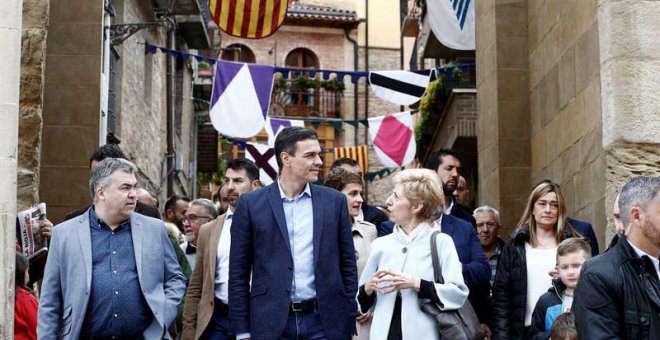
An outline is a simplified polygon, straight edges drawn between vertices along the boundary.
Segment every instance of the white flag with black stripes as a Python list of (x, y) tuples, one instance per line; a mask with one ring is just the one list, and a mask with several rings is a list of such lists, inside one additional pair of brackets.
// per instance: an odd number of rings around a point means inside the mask
[(382, 99), (395, 104), (402, 105), (410, 105), (416, 103), (425, 93), (431, 77), (433, 70), (406, 71), (402, 70), (394, 70), (390, 71), (375, 71), (369, 73), (369, 81), (372, 89), (376, 95)]

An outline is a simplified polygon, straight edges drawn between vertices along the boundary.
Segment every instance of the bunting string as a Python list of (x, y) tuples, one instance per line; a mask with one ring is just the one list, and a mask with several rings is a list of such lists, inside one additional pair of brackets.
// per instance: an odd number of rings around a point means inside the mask
[[(329, 80), (334, 73), (339, 81), (343, 81), (346, 76), (349, 76), (351, 83), (356, 84), (360, 78), (369, 76), (370, 72), (366, 71), (335, 70), (325, 69), (313, 69), (289, 67), (275, 66), (274, 73), (280, 73), (285, 80), (290, 77), (294, 78), (304, 73), (308, 74), (312, 79), (317, 73), (321, 73), (323, 80)], [(219, 59), (195, 54), (185, 51), (176, 50), (152, 44), (148, 42), (144, 42), (147, 51), (153, 54), (160, 52), (176, 57), (181, 57), (184, 61), (192, 57), (199, 62), (204, 61), (214, 66)], [(420, 70), (415, 72), (431, 71), (431, 80), (435, 79), (440, 75), (451, 75), (457, 69), (463, 72), (467, 72), (471, 69), (475, 68), (477, 64), (459, 64), (454, 66), (444, 67), (427, 70)]]
[[(284, 116), (280, 117), (275, 116), (272, 118), (276, 118), (292, 120), (301, 120), (312, 125), (316, 130), (323, 123), (330, 124), (336, 129), (341, 128), (342, 124), (348, 124), (352, 126), (357, 128), (359, 123), (368, 128), (369, 126), (368, 119), (351, 120), (347, 119), (333, 118), (311, 117), (299, 117), (293, 118)], [(193, 97), (192, 100), (209, 106), (210, 108), (210, 102), (207, 100)], [(410, 114), (413, 115), (419, 112), (418, 108), (417, 109), (410, 110)]]

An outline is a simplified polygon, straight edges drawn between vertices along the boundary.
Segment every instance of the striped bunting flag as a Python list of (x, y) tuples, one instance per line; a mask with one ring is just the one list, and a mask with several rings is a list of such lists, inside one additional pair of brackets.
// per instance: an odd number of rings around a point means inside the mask
[(398, 70), (391, 71), (375, 71), (369, 73), (369, 81), (375, 94), (382, 99), (395, 104), (402, 105), (410, 105), (416, 103), (423, 96), (430, 81), (432, 70), (408, 71)]
[(242, 38), (258, 39), (268, 37), (277, 31), (282, 24), (286, 15), (288, 8), (288, 0), (209, 0), (209, 9), (214, 22), (225, 32), (230, 35)]
[(366, 145), (361, 146), (353, 147), (334, 148), (334, 155), (335, 159), (343, 158), (347, 157), (357, 161), (361, 169), (363, 174), (366, 174), (368, 169), (368, 150)]

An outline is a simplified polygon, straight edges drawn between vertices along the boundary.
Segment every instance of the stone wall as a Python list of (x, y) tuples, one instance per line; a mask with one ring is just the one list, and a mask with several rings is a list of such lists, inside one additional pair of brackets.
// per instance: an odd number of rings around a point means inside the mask
[[(660, 73), (660, 42), (657, 38), (657, 33), (660, 29), (660, 23), (657, 19), (660, 15), (660, 3), (652, 1), (645, 2), (617, 1), (606, 0), (599, 1), (598, 14), (598, 33), (600, 57), (600, 85), (602, 96), (602, 116), (603, 124), (602, 135), (597, 137), (601, 140), (606, 155), (603, 161), (605, 169), (604, 179), (607, 185), (605, 210), (610, 217), (615, 196), (625, 182), (631, 177), (639, 175), (660, 175), (660, 113), (660, 84), (657, 80)], [(615, 233), (610, 218), (606, 234), (608, 239)]]
[[(635, 175), (660, 173), (660, 157), (658, 153), (660, 122), (660, 86), (656, 80), (660, 70), (660, 42), (654, 38), (660, 26), (655, 18), (660, 14), (660, 3), (604, 0), (564, 1), (535, 1), (526, 2), (527, 16), (505, 10), (514, 2), (481, 1), (476, 3), (477, 25), (477, 59), (480, 189), (480, 202), (500, 201), (499, 207), (504, 211), (504, 192), (517, 191), (528, 194), (531, 186), (542, 178), (549, 178), (561, 184), (570, 216), (592, 223), (600, 244), (604, 245), (613, 234), (613, 227), (610, 219), (614, 197), (624, 182)], [(520, 132), (518, 147), (524, 148), (524, 132), (529, 135), (530, 160), (520, 158), (521, 164), (529, 162), (528, 177), (521, 173), (517, 181), (503, 181), (501, 165), (505, 156), (516, 155), (515, 149), (504, 149), (494, 136), (515, 132)], [(502, 79), (503, 63), (509, 63), (519, 58), (520, 65), (529, 64), (529, 80)], [(528, 105), (517, 108), (506, 107), (506, 100), (519, 92), (528, 97)], [(518, 32), (526, 33), (527, 41), (505, 41), (503, 37)], [(529, 87), (523, 91), (509, 85), (527, 83)], [(525, 56), (516, 53), (521, 47), (529, 53)], [(522, 18), (527, 19), (528, 25), (520, 25)]]
[(89, 1), (77, 2), (74, 7), (66, 0), (50, 0), (43, 108), (43, 124), (40, 171), (39, 200), (47, 203), (49, 218), (55, 223), (60, 222), (65, 214), (90, 203), (90, 196), (87, 186), (89, 174), (89, 156), (99, 144), (99, 134), (102, 48), (103, 44), (103, 1)]
[(527, 17), (528, 1), (510, 1), (502, 2), (491, 0), (475, 2), (476, 27), (477, 89), (477, 136), (479, 188), (477, 205), (488, 204), (500, 210), (503, 227), (502, 235), (507, 235), (514, 227), (520, 216), (529, 193), (530, 161), (529, 134), (529, 65), (527, 48), (528, 40), (527, 32), (528, 22)]
[(577, 2), (561, 1), (529, 2), (529, 42), (532, 170), (530, 186), (542, 178), (549, 178), (561, 184), (570, 216), (593, 223), (600, 244), (604, 244), (605, 216), (605, 155), (602, 145), (601, 83), (599, 59), (598, 0), (586, 0)]
[(19, 211), (27, 208), (39, 202), (39, 168), (41, 161), (40, 153), (42, 128), (43, 92), (45, 80), (45, 61), (49, 6), (49, 0), (23, 0), (23, 13), (21, 63), (20, 106), (18, 161), (18, 176), (17, 207)]
[[(143, 42), (148, 41), (155, 45), (166, 46), (167, 32), (165, 27), (152, 27), (139, 32), (124, 41), (118, 48), (120, 57), (118, 65), (121, 82), (117, 85), (118, 97), (118, 124), (119, 136), (122, 142), (120, 145), (126, 156), (136, 164), (142, 172), (141, 184), (155, 195), (166, 190), (166, 185), (160, 185), (164, 179), (162, 169), (165, 164), (167, 129), (166, 120), (167, 116), (166, 107), (166, 54), (160, 52), (152, 54), (146, 52)], [(155, 18), (147, 3), (142, 1), (126, 1), (118, 8), (117, 22), (129, 23), (140, 22), (153, 22)], [(191, 121), (190, 112), (182, 121)], [(163, 202), (167, 198), (162, 196), (159, 201)], [(184, 86), (190, 87), (190, 80)], [(190, 98), (189, 90), (186, 98)], [(187, 139), (190, 134), (186, 133)]]

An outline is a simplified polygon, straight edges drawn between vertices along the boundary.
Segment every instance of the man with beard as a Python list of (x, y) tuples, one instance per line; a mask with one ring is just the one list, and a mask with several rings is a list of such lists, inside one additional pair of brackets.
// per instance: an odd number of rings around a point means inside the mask
[(259, 188), (259, 169), (253, 162), (244, 158), (238, 158), (228, 162), (225, 177), (225, 184), (221, 187), (225, 190), (229, 205), (226, 212), (214, 220), (201, 226), (199, 231), (198, 254), (185, 301), (182, 340), (205, 338), (210, 339), (231, 339), (235, 334), (230, 322), (228, 312), (228, 287), (229, 254), (231, 243), (231, 227), (233, 214), (241, 194), (255, 190)]
[(573, 306), (578, 334), (581, 339), (612, 339), (616, 338), (633, 339), (660, 339), (660, 269), (659, 265), (660, 247), (660, 176), (640, 176), (630, 179), (623, 187), (619, 196), (620, 219), (627, 229), (626, 234), (619, 237), (619, 241), (605, 253), (586, 262), (583, 266), (575, 294)]
[(618, 241), (620, 236), (625, 234), (625, 227), (621, 221), (620, 217), (619, 200), (619, 194), (617, 194), (613, 206), (613, 221), (615, 228), (616, 233), (613, 237), (607, 249), (614, 247)]
[(185, 233), (183, 226), (183, 220), (190, 201), (190, 199), (186, 197), (177, 195), (174, 195), (166, 201), (164, 209), (165, 221), (175, 224), (182, 234)]
[(453, 195), (458, 186), (461, 168), (461, 164), (458, 152), (450, 149), (440, 149), (433, 152), (429, 157), (426, 168), (436, 171), (442, 183), (445, 197), (445, 202), (444, 213), (469, 222), (476, 230), (476, 222), (470, 210), (456, 201)]

